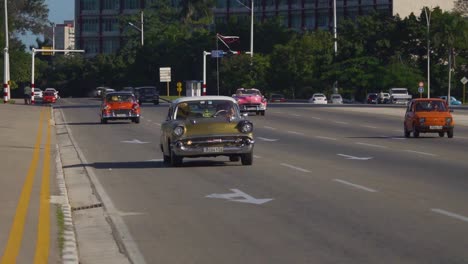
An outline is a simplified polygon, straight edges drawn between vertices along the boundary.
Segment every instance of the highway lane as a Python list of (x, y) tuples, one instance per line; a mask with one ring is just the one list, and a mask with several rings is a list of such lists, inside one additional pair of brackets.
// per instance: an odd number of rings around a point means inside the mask
[[(267, 112), (266, 117), (250, 117), (257, 129), (254, 166), (241, 166), (237, 163), (226, 162), (227, 158), (187, 160), (182, 168), (169, 168), (162, 164), (159, 148), (159, 126), (166, 114), (166, 106), (143, 105), (143, 121), (139, 125), (122, 122), (99, 125), (97, 101), (86, 99), (64, 99), (62, 109), (78, 144), (114, 203), (122, 213), (126, 223), (148, 263), (282, 263), (286, 262), (297, 263), (370, 263), (383, 262), (416, 263), (467, 262), (468, 255), (465, 251), (467, 223), (463, 218), (468, 212), (464, 205), (467, 182), (464, 176), (467, 166), (458, 158), (466, 141), (462, 139), (430, 138), (411, 140), (384, 138), (375, 135), (402, 128), (400, 120), (386, 116), (375, 116), (368, 126), (379, 124), (377, 128), (350, 125), (364, 122), (367, 118), (357, 113), (331, 113), (325, 108), (304, 109), (284, 108), (279, 114)], [(256, 198), (274, 198), (261, 206), (205, 197), (211, 194), (231, 193), (233, 189), (238, 189)], [(373, 157), (368, 160), (354, 160), (338, 154), (360, 157)], [(437, 151), (450, 154), (446, 157), (429, 155)], [(142, 144), (122, 143), (138, 139)], [(451, 153), (451, 148), (459, 146), (459, 150)], [(336, 121), (324, 123), (323, 118)]]

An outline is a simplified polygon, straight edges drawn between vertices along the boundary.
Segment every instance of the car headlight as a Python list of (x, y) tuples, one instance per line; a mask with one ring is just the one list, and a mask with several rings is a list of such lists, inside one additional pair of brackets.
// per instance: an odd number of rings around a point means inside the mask
[(453, 119), (449, 117), (447, 118), (446, 119), (446, 124), (451, 124), (452, 120)]
[(239, 128), (240, 132), (245, 133), (251, 133), (253, 130), (253, 125), (252, 123), (248, 121), (243, 121), (245, 122), (240, 122), (239, 124)]
[(184, 127), (180, 126), (176, 126), (178, 127), (175, 127), (173, 131), (174, 135), (177, 135), (175, 136), (179, 137), (183, 135), (185, 130), (184, 131)]
[(425, 118), (419, 118), (419, 123), (423, 124), (424, 122), (425, 124)]

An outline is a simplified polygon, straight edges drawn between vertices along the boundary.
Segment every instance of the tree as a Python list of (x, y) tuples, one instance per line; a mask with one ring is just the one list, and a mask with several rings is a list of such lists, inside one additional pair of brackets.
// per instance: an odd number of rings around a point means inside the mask
[(43, 33), (44, 27), (48, 25), (48, 14), (49, 10), (46, 5), (44, 0), (7, 0), (8, 4), (9, 24), (10, 28), (14, 30), (10, 31), (25, 34), (28, 30), (34, 34), (39, 34)]
[(468, 1), (466, 0), (456, 0), (458, 1), (454, 1), (454, 11), (461, 14), (463, 16), (468, 16)]

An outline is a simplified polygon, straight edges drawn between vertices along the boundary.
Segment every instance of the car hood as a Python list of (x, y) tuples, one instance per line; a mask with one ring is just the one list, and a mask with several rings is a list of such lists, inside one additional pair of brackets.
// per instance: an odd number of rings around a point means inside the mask
[[(229, 120), (228, 118), (221, 117), (217, 118), (198, 118), (190, 119), (176, 123), (174, 127), (179, 125), (183, 125), (186, 129), (186, 132), (183, 137), (195, 137), (202, 136), (204, 137), (212, 135), (237, 135), (242, 134), (238, 128), (239, 124), (244, 119), (235, 119)], [(243, 135), (252, 135), (250, 134), (245, 134)]]
[(241, 96), (236, 96), (235, 99), (237, 99), (239, 103), (243, 102), (256, 103), (261, 103), (263, 98), (261, 96), (255, 95), (243, 95)]

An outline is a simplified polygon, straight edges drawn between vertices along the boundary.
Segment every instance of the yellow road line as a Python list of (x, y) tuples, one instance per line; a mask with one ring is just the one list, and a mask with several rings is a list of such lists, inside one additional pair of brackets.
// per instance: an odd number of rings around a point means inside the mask
[(21, 192), (20, 198), (17, 206), (15, 215), (10, 232), (8, 241), (3, 255), (1, 259), (0, 264), (15, 264), (20, 249), (23, 236), (24, 227), (28, 210), (36, 170), (40, 154), (40, 149), (42, 137), (43, 124), (45, 108), (43, 108), (40, 113), (39, 128), (35, 142), (33, 156), (23, 188)]
[(44, 156), (41, 187), (40, 200), (39, 216), (38, 227), (38, 231), (36, 245), (36, 249), (34, 261), (34, 264), (47, 264), (48, 260), (50, 243), (50, 200), (49, 202), (50, 194), (50, 176), (51, 144), (51, 134), (50, 115), (50, 111), (48, 111), (47, 120), (49, 121), (47, 127), (47, 135)]

